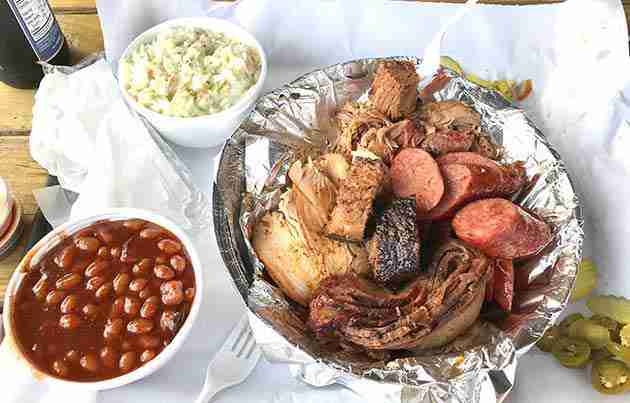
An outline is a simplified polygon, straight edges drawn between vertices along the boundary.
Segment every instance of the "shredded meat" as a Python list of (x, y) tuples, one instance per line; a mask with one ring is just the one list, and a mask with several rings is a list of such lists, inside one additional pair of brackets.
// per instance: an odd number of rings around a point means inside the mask
[(401, 149), (411, 147), (417, 147), (421, 145), (424, 138), (423, 132), (417, 127), (413, 121), (406, 119), (391, 125), (383, 127), (378, 129), (372, 128), (365, 132), (358, 144), (357, 148), (369, 151), (383, 159), (386, 164), (390, 164), (396, 153)]
[(313, 292), (322, 280), (332, 274), (350, 272), (367, 273), (368, 269), (367, 254), (364, 248), (360, 245), (335, 241), (310, 230), (297, 205), (296, 194), (292, 189), (283, 194), (278, 211), (269, 212), (263, 216), (254, 228), (252, 236), (252, 245), (259, 259), (264, 263), (266, 270), (287, 296), (306, 307), (310, 301)]
[(457, 240), (449, 240), (437, 249), (430, 264), (429, 270), (400, 292), (394, 293), (378, 287), (366, 280), (351, 274), (332, 276), (322, 282), (310, 305), (309, 326), (314, 332), (322, 337), (336, 337), (365, 348), (381, 350), (430, 348), (447, 343), (470, 326), (478, 316), (486, 283), (491, 273), (487, 258), (478, 251)]
[(328, 217), (334, 205), (335, 201), (336, 186), (330, 178), (310, 160), (308, 162), (296, 161), (289, 170), (288, 175), (293, 183), (292, 188), (295, 194), (296, 207), (299, 215), (304, 221), (307, 228), (318, 233), (322, 231), (328, 221)]
[(362, 137), (368, 130), (377, 129), (391, 125), (391, 121), (383, 114), (377, 110), (365, 104), (361, 103), (349, 102), (344, 105), (336, 114), (336, 119), (338, 130), (338, 136), (333, 148), (334, 152), (344, 155), (348, 160), (351, 159), (351, 154)]

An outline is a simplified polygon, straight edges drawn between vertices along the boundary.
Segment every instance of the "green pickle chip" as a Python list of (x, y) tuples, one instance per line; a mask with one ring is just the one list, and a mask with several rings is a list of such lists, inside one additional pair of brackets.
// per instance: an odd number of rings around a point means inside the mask
[(608, 317), (601, 315), (593, 315), (588, 319), (593, 322), (608, 329), (612, 340), (617, 341), (619, 340), (619, 327), (620, 327), (619, 323), (612, 319)]
[(552, 350), (553, 355), (560, 363), (562, 365), (569, 368), (579, 368), (585, 366), (590, 360), (591, 349), (588, 343), (585, 341), (568, 337), (561, 337), (554, 342)]
[(630, 390), (630, 368), (625, 364), (619, 361), (610, 359), (603, 359), (594, 363), (591, 373), (591, 378), (592, 386), (598, 391), (605, 394), (620, 394)]
[(571, 294), (570, 301), (574, 302), (588, 296), (597, 285), (597, 269), (594, 263), (591, 259), (585, 258), (580, 263), (578, 267), (575, 283)]
[(593, 350), (604, 348), (610, 341), (611, 343), (610, 333), (608, 329), (588, 319), (579, 319), (570, 324), (568, 331), (569, 337), (583, 340), (587, 342)]
[(630, 364), (630, 347), (626, 347), (614, 342), (611, 342), (606, 345), (606, 349), (612, 354), (619, 359), (626, 363)]
[(628, 325), (623, 326), (619, 332), (619, 337), (621, 345), (625, 347), (630, 347), (630, 324), (626, 324)]
[(593, 362), (612, 357), (612, 353), (605, 348), (601, 348), (603, 349), (593, 350), (591, 352), (591, 358)]
[(584, 316), (580, 313), (573, 313), (575, 314), (571, 314), (566, 317), (559, 323), (559, 327), (563, 335), (568, 335), (568, 330), (571, 324), (576, 321), (579, 320), (584, 319)]
[(589, 309), (595, 314), (606, 316), (614, 320), (623, 324), (627, 324), (630, 323), (630, 300), (620, 297), (608, 295), (606, 296), (592, 296), (587, 299), (586, 304)]
[(539, 349), (545, 352), (551, 352), (554, 343), (561, 335), (560, 328), (557, 326), (553, 326), (548, 328), (543, 335), (538, 341), (536, 345)]

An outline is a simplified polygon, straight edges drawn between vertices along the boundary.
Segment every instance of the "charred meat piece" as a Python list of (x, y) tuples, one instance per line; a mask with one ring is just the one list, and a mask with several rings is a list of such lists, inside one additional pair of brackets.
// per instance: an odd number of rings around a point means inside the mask
[(481, 200), (471, 203), (466, 206), (456, 214), (452, 222), (453, 229), (458, 237), (468, 243), (480, 249), (489, 256), (505, 259), (514, 259), (534, 255), (540, 252), (552, 239), (552, 233), (549, 225), (524, 210), (517, 205), (507, 200), (499, 198)]
[(386, 169), (380, 160), (372, 160), (365, 158), (355, 158), (352, 164), (347, 177), (341, 181), (337, 194), (335, 206), (332, 211), (326, 230), (328, 236), (335, 239), (358, 242), (363, 241), (366, 224), (371, 213), (373, 203), (377, 195), (387, 181)]
[(415, 198), (408, 199), (396, 198), (376, 219), (376, 227), (373, 237), (367, 242), (368, 259), (371, 267), (374, 280), (381, 285), (390, 288), (397, 288), (404, 283), (418, 276), (420, 269), (420, 259), (421, 243), (419, 230), (416, 219), (416, 211)]
[(416, 349), (421, 350), (444, 345), (459, 335), (474, 323), (478, 316), (491, 270), (486, 257), (475, 249), (458, 240), (450, 240), (437, 249), (428, 270), (401, 291), (396, 293), (377, 287), (366, 280), (350, 274), (333, 276), (323, 281), (310, 305), (309, 326), (319, 337), (335, 337), (365, 348), (379, 350)]
[(369, 95), (370, 102), (376, 109), (393, 120), (399, 120), (411, 114), (416, 108), (418, 93), (417, 87), (419, 82), (419, 78), (415, 69), (415, 65), (411, 62), (399, 61), (386, 61), (378, 64)]

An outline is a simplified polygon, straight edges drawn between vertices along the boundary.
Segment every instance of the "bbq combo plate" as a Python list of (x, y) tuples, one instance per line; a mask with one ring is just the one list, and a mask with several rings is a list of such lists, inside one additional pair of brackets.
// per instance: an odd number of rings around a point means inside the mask
[[(500, 402), (511, 388), (519, 355), (526, 352), (566, 306), (581, 253), (583, 238), (581, 208), (561, 158), (527, 116), (494, 91), (479, 86), (446, 69), (439, 74), (440, 88), (430, 94), (420, 89), (425, 108), (410, 105), (404, 84), (397, 98), (381, 88), (397, 87), (396, 77), (385, 85), (374, 80), (379, 65), (408, 65), (412, 76), (422, 61), (415, 58), (359, 59), (314, 71), (262, 97), (246, 120), (226, 143), (214, 182), (214, 213), (216, 237), (229, 272), (249, 308), (254, 331), (267, 357), (295, 364), (301, 378), (313, 385), (340, 383), (365, 390), (372, 381), (386, 382), (397, 397), (406, 391), (447, 394), (466, 400), (493, 395)], [(264, 246), (261, 232), (284, 227), (286, 244), (291, 244), (291, 236), (307, 238), (306, 242), (346, 257), (345, 266), (323, 254), (317, 276), (303, 279), (304, 267), (315, 264), (310, 257), (299, 264), (301, 270), (292, 270), (280, 239)], [(493, 175), (501, 185), (469, 199), (435, 211), (459, 177), (479, 178)], [(397, 108), (380, 107), (381, 116), (368, 116), (360, 138), (343, 141), (343, 113), (360, 114), (362, 105), (391, 102), (393, 96)], [(420, 161), (426, 154), (438, 163), (445, 189), (436, 189), (428, 183), (410, 190), (400, 175), (414, 177), (415, 170), (404, 168), (410, 161), (425, 166), (420, 173), (430, 179), (432, 164)], [(462, 126), (444, 134), (437, 122), (441, 107), (450, 103), (473, 110), (477, 123), (463, 118)], [(488, 297), (489, 282), (509, 270), (515, 274), (509, 304), (502, 296)], [(319, 171), (325, 172), (336, 197), (326, 198), (324, 185), (309, 198), (309, 188), (298, 186)], [(460, 152), (481, 155), (498, 166), (457, 162), (444, 163)], [(391, 184), (376, 180), (372, 187), (349, 183), (348, 177), (368, 177), (391, 174)], [(355, 187), (368, 203), (339, 206), (352, 197), (342, 191)], [(518, 227), (522, 237), (500, 234), (488, 238), (488, 229)], [(298, 200), (328, 200), (322, 220), (316, 220), (319, 205)], [(331, 223), (326, 221), (342, 208), (353, 217)], [(410, 133), (407, 121), (425, 123), (419, 134)], [(444, 140), (463, 148), (439, 152)], [(427, 115), (428, 96), (435, 98), (428, 109), (437, 108), (438, 114)], [(386, 266), (395, 258), (395, 267), (413, 268), (394, 272)], [(387, 244), (396, 238), (406, 246), (392, 249)], [(328, 154), (344, 154), (348, 167)], [(450, 229), (439, 229), (444, 221), (453, 223)], [(419, 243), (408, 237), (417, 230)], [(379, 127), (378, 118), (390, 122)], [(283, 261), (284, 269), (271, 266)], [(364, 221), (359, 231), (353, 225)], [(420, 263), (408, 264), (409, 257)], [(406, 316), (404, 327), (398, 320)]]

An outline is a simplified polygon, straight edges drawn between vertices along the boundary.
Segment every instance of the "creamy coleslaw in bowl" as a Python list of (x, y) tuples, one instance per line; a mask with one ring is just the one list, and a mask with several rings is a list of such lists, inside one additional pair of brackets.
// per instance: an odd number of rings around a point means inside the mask
[(132, 99), (145, 108), (164, 115), (176, 117), (194, 117), (214, 114), (225, 110), (235, 105), (259, 80), (261, 73), (261, 56), (254, 47), (224, 33), (198, 27), (174, 26), (160, 32), (150, 41), (140, 44), (120, 60), (119, 77), (123, 88)]

